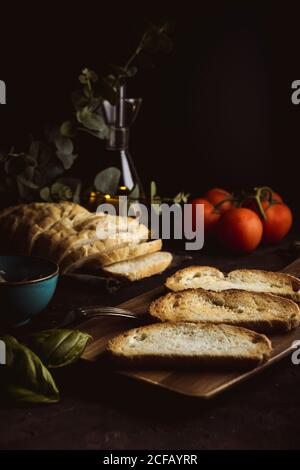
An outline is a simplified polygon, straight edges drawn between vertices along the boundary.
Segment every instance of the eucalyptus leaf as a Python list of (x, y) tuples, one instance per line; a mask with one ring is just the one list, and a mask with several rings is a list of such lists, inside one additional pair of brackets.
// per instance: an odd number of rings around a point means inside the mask
[(47, 330), (32, 335), (29, 339), (27, 343), (48, 368), (59, 368), (70, 364), (78, 360), (82, 355), (88, 341), (91, 337), (89, 334), (76, 330), (58, 329), (53, 329)]
[(97, 190), (104, 194), (108, 194), (115, 195), (118, 189), (121, 173), (119, 169), (115, 167), (109, 167), (97, 174), (94, 180), (94, 185)]
[(26, 154), (24, 157), (25, 162), (27, 166), (27, 168), (32, 168), (37, 166), (37, 161), (34, 157), (29, 154)]
[(84, 86), (83, 87), (83, 93), (86, 98), (91, 99), (91, 89), (86, 85)]
[(70, 169), (73, 165), (75, 161), (78, 156), (77, 154), (69, 154), (58, 150), (56, 153), (57, 158), (61, 161), (65, 170), (66, 170)]
[(79, 79), (80, 83), (85, 84), (89, 82), (95, 82), (98, 80), (98, 76), (97, 75), (93, 70), (86, 68), (84, 69), (83, 69), (81, 74), (79, 75)]
[(51, 182), (53, 180), (60, 176), (64, 173), (64, 168), (63, 166), (59, 161), (55, 162), (51, 161), (47, 166), (45, 169), (44, 175), (44, 179), (45, 183)]
[(136, 66), (132, 66), (128, 68), (127, 71), (127, 76), (130, 78), (134, 77), (137, 73), (138, 72), (138, 68)]
[(80, 179), (79, 178), (69, 177), (58, 178), (57, 182), (62, 184), (67, 187), (71, 189), (72, 193), (72, 197), (71, 197), (74, 203), (80, 203), (80, 195), (82, 187), (82, 184)]
[(63, 122), (60, 128), (60, 132), (62, 136), (71, 138), (75, 137), (76, 133), (74, 129), (73, 123), (69, 120), (64, 122)]
[(108, 133), (108, 128), (104, 129), (103, 129), (102, 133), (101, 131), (95, 131), (88, 129), (87, 129), (83, 127), (78, 127), (78, 130), (85, 133), (102, 140), (103, 139), (107, 137)]
[(0, 374), (1, 392), (4, 397), (20, 403), (54, 403), (59, 401), (59, 392), (51, 374), (41, 361), (38, 356), (27, 347), (19, 342), (13, 337), (8, 335), (1, 338), (4, 342), (6, 346), (6, 365), (0, 368)]
[(106, 81), (113, 87), (115, 84), (116, 80), (116, 76), (112, 74), (109, 74), (105, 76)]
[(86, 106), (89, 100), (88, 99), (83, 93), (82, 90), (76, 90), (71, 93), (71, 100), (73, 105), (76, 110), (79, 110)]
[(71, 200), (73, 196), (73, 192), (71, 188), (68, 186), (64, 184), (59, 182), (55, 182), (51, 187), (51, 194), (52, 198), (56, 201), (67, 200)]
[(20, 173), (17, 177), (17, 180), (22, 184), (28, 188), (35, 190), (38, 189), (38, 185), (31, 181), (21, 174)]
[(151, 200), (156, 196), (157, 192), (157, 187), (155, 181), (151, 181), (150, 190), (150, 198)]
[(61, 133), (57, 133), (56, 137), (55, 138), (55, 144), (58, 151), (63, 153), (66, 154), (72, 154), (74, 148), (73, 143), (71, 139), (62, 135)]
[(88, 80), (86, 76), (82, 74), (80, 74), (78, 78), (78, 79), (81, 84), (85, 84), (88, 83)]
[(45, 187), (41, 189), (40, 190), (40, 196), (43, 201), (50, 202), (52, 201), (50, 190), (50, 188), (49, 187)]
[(106, 136), (107, 132), (107, 127), (101, 114), (93, 112), (90, 108), (90, 107), (87, 106), (82, 109), (78, 111), (77, 112), (76, 114), (78, 122), (90, 130), (101, 132)]

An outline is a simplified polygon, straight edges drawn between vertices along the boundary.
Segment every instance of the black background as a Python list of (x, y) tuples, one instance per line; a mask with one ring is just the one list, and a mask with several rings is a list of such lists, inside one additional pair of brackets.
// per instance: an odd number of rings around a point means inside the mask
[[(293, 2), (210, 2), (189, 2), (136, 5), (132, 2), (88, 2), (20, 3), (9, 9), (2, 4), (0, 36), (1, 46), (0, 78), (7, 83), (7, 106), (0, 106), (0, 146), (8, 149), (13, 143), (18, 151), (26, 148), (29, 133), (39, 138), (46, 124), (52, 124), (68, 118), (72, 111), (68, 93), (77, 86), (77, 78), (81, 69), (87, 66), (100, 72), (106, 63), (124, 63), (137, 43), (145, 21), (171, 18), (175, 20), (174, 49), (171, 55), (159, 58), (156, 69), (140, 72), (130, 85), (130, 95), (142, 96), (145, 100), (132, 134), (131, 150), (139, 172), (146, 183), (153, 179), (157, 181), (160, 193), (171, 196), (181, 189), (198, 196), (211, 186), (222, 186), (228, 189), (250, 188), (256, 185), (271, 185), (295, 208), (298, 201), (298, 179), (300, 144), (300, 107), (291, 103), (291, 82), (300, 78), (300, 8)], [(91, 175), (103, 155), (104, 143), (88, 136), (80, 147), (80, 159), (75, 170)]]

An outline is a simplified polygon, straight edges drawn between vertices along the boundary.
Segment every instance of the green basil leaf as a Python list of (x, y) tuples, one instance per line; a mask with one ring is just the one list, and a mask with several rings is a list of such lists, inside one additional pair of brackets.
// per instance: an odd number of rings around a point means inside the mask
[(59, 392), (53, 379), (51, 374), (38, 357), (28, 348), (24, 345), (20, 343), (12, 336), (3, 336), (2, 339), (6, 346), (6, 364), (1, 366), (0, 373), (1, 392), (5, 397), (20, 403), (54, 403), (59, 401)]
[(86, 346), (87, 341), (92, 337), (86, 333), (77, 330), (57, 329), (52, 329), (50, 330), (46, 330), (32, 335), (29, 339), (27, 345), (37, 354), (47, 367), (52, 368), (62, 367), (70, 364), (79, 359), (82, 355)]

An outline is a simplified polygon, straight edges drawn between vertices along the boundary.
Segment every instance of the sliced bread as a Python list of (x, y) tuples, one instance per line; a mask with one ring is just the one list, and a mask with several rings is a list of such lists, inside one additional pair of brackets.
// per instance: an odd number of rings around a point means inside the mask
[[(74, 246), (69, 249), (66, 248), (65, 256), (61, 259), (61, 264), (60, 264), (62, 272), (70, 272), (80, 268), (83, 266), (90, 268), (90, 264), (94, 259), (98, 259), (98, 256), (103, 255), (108, 251), (111, 252), (120, 248), (123, 248), (131, 244), (136, 245), (147, 239), (144, 229), (144, 226), (140, 226), (135, 232), (118, 232), (103, 240), (94, 240), (91, 238), (89, 243), (84, 243), (78, 246)], [(85, 232), (91, 232), (89, 230)]]
[(123, 261), (129, 260), (159, 251), (162, 249), (162, 240), (158, 239), (147, 242), (139, 243), (129, 243), (119, 247), (115, 247), (111, 249), (105, 251), (92, 258), (88, 264), (91, 269), (97, 269), (117, 263)]
[(191, 266), (178, 271), (166, 280), (166, 287), (173, 291), (179, 291), (192, 288), (201, 288), (218, 292), (228, 289), (240, 289), (249, 291), (271, 293), (292, 299), (297, 302), (300, 302), (300, 280), (290, 275), (286, 274), (260, 270), (240, 269), (232, 271), (226, 275), (216, 268), (206, 266)]
[(185, 291), (169, 293), (152, 302), (149, 308), (149, 313), (154, 317), (162, 321), (199, 321), (217, 324), (222, 323), (245, 327), (260, 332), (268, 333), (275, 332), (288, 331), (300, 325), (300, 309), (296, 303), (290, 300), (271, 294), (250, 292), (238, 290), (229, 290), (218, 292), (209, 291), (202, 289), (190, 289)]
[(272, 351), (271, 341), (265, 336), (243, 328), (221, 324), (217, 325), (205, 323), (191, 323), (185, 322), (169, 323), (158, 323), (130, 330), (116, 337), (108, 343), (107, 352), (119, 366), (139, 368), (147, 367), (154, 368), (168, 368), (211, 367), (247, 368), (254, 367), (266, 361)]
[(119, 262), (103, 268), (103, 272), (112, 276), (123, 278), (133, 281), (139, 280), (162, 272), (169, 266), (172, 260), (172, 255), (167, 252), (162, 252), (157, 252), (138, 257), (131, 260)]

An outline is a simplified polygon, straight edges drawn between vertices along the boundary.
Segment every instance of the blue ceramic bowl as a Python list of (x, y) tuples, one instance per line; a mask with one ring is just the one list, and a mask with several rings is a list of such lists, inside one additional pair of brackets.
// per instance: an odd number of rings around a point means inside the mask
[(48, 260), (42, 258), (27, 256), (0, 256), (0, 294), (0, 325), (20, 326), (31, 320), (33, 316), (41, 312), (47, 306), (54, 294), (58, 280), (59, 272), (58, 266), (54, 263)]

